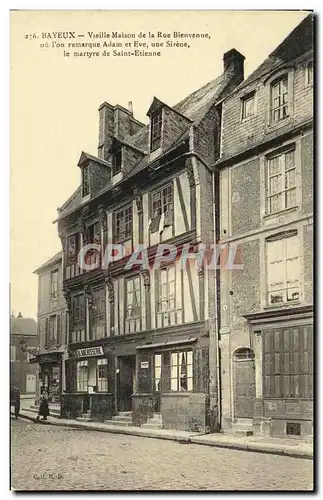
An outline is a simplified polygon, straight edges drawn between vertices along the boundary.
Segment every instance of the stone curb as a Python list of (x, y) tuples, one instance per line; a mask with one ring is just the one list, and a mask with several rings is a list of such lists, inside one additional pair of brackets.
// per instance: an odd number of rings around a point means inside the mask
[[(50, 425), (85, 430), (127, 435), (132, 435), (140, 437), (159, 439), (170, 440), (185, 444), (195, 444), (237, 450), (263, 453), (287, 456), (296, 458), (309, 459), (313, 460), (313, 452), (301, 449), (297, 446), (291, 447), (278, 446), (270, 443), (245, 442), (243, 443), (235, 442), (215, 441), (210, 439), (192, 436), (183, 436), (173, 435), (155, 431), (153, 433), (145, 429), (130, 429), (126, 427), (110, 426), (103, 424), (104, 428), (98, 425), (87, 425), (83, 423), (70, 423), (62, 422), (58, 419), (55, 421), (40, 421), (36, 423), (45, 425)], [(22, 413), (20, 413), (20, 417), (31, 421), (36, 422), (36, 418)]]

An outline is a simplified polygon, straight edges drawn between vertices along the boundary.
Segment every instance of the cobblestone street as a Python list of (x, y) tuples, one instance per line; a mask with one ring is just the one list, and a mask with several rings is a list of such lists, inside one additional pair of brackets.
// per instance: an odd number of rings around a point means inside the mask
[(86, 431), (33, 423), (21, 419), (12, 422), (11, 433), (12, 489), (19, 490), (208, 490), (312, 490), (313, 465), (310, 460), (256, 453), (223, 449), (191, 444), (182, 444), (171, 441)]

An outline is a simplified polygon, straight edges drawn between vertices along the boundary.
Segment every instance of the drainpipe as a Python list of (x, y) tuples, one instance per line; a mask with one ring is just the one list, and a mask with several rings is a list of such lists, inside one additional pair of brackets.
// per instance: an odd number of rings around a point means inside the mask
[[(213, 340), (215, 344), (214, 348), (216, 352), (215, 360), (215, 365), (213, 375), (214, 379), (213, 385), (216, 392), (217, 406), (217, 430), (220, 430), (221, 426), (221, 415), (222, 411), (221, 404), (221, 363), (219, 339), (219, 321), (220, 317), (218, 309), (219, 299), (219, 276), (220, 270), (216, 268), (214, 276), (214, 289), (215, 293), (214, 312), (214, 327), (212, 331)], [(214, 251), (216, 251), (218, 229), (219, 219), (217, 215), (218, 211), (218, 188), (219, 190), (218, 181), (218, 172), (212, 172), (213, 214), (213, 237)], [(210, 393), (212, 393), (212, 383), (211, 381)], [(210, 366), (210, 374), (212, 369)], [(211, 342), (211, 335), (210, 337), (210, 344)]]

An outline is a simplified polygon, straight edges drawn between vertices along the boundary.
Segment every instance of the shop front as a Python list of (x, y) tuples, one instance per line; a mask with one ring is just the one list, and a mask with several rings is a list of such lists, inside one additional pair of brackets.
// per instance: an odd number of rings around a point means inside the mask
[(35, 358), (35, 362), (39, 363), (39, 379), (40, 395), (45, 393), (48, 395), (48, 399), (49, 403), (58, 404), (60, 403), (60, 396), (62, 389), (62, 353), (58, 352), (53, 352), (49, 353), (38, 354)]
[(76, 349), (70, 353), (70, 357), (66, 362), (66, 374), (67, 390), (63, 396), (64, 402), (64, 416), (71, 417), (89, 416), (93, 420), (98, 420), (102, 421), (108, 418), (111, 418), (114, 387), (114, 378), (113, 359), (109, 352), (104, 351), (104, 345)]
[(207, 430), (209, 424), (208, 420), (209, 408), (209, 383), (208, 346), (199, 344), (196, 337), (177, 340), (137, 346), (137, 377), (136, 392), (133, 396), (133, 423), (140, 426), (155, 414), (159, 414), (164, 428), (199, 432)]
[(253, 332), (255, 359), (255, 392), (253, 419), (254, 433), (259, 434), (265, 434), (275, 437), (302, 437), (306, 438), (313, 435), (313, 328), (312, 307), (307, 306), (279, 312), (260, 313), (246, 316)]

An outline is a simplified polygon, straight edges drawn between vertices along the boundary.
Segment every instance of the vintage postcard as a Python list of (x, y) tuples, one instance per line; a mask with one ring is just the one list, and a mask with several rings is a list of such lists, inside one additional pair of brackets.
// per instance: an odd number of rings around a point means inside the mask
[(19, 491), (308, 491), (313, 490), (313, 165), (314, 17), (313, 11), (76, 11), (16, 10), (10, 15), (11, 229), (10, 394), (11, 418), (11, 489)]

